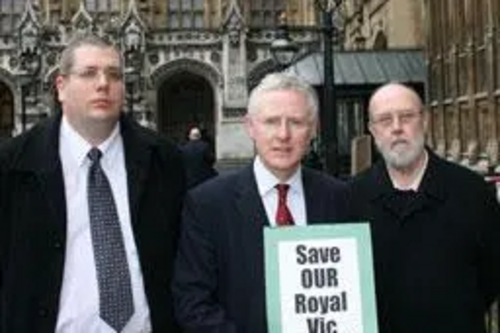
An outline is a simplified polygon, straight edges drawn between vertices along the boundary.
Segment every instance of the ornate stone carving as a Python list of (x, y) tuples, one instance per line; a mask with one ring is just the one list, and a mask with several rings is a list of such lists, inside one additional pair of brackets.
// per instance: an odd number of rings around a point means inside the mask
[(200, 61), (188, 59), (178, 59), (169, 62), (165, 64), (152, 73), (150, 77), (152, 82), (155, 87), (160, 83), (160, 81), (180, 71), (186, 71), (194, 73), (199, 75), (207, 79), (212, 85), (215, 88), (220, 86), (222, 76), (220, 72), (214, 67), (209, 64)]
[(76, 13), (71, 20), (71, 30), (73, 34), (78, 34), (83, 35), (92, 33), (93, 34), (97, 34), (97, 29), (95, 25), (94, 21), (86, 9), (83, 0), (80, 4), (79, 9)]
[(127, 70), (136, 72), (140, 72), (144, 66), (143, 65), (144, 59), (145, 41), (146, 25), (141, 19), (137, 9), (135, 1), (131, 0), (129, 3), (129, 7), (121, 28), (122, 42), (121, 40), (122, 48), (125, 53), (125, 59)]
[(241, 34), (245, 32), (244, 22), (242, 14), (237, 1), (236, 0), (232, 0), (228, 8), (225, 19), (223, 25), (224, 30), (228, 36), (230, 44), (234, 47), (238, 46), (241, 38)]
[(32, 6), (31, 1), (27, 1), (25, 9), (19, 25), (18, 36), (18, 47), (21, 69), (22, 70), (32, 74), (38, 70), (40, 59), (39, 60), (40, 50), (40, 32), (41, 28), (34, 10)]
[(235, 108), (232, 107), (228, 108), (224, 108), (223, 112), (226, 117), (229, 118), (236, 118), (244, 116), (246, 112), (246, 108)]
[(158, 64), (159, 60), (159, 56), (157, 52), (153, 52), (155, 53), (150, 53), (149, 52), (148, 57), (150, 64), (154, 65)]

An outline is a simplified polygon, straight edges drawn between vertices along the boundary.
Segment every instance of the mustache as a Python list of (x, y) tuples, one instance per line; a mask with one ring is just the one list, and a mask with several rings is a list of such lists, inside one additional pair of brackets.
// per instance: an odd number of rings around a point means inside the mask
[(409, 144), (410, 142), (408, 140), (404, 139), (398, 139), (394, 140), (391, 144), (391, 148), (392, 147), (402, 144)]

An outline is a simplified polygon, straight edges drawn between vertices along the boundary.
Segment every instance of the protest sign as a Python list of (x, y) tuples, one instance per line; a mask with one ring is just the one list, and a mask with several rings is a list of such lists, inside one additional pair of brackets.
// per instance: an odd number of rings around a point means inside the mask
[(377, 326), (370, 231), (367, 223), (354, 223), (350, 224), (326, 224), (303, 227), (266, 228), (264, 232), (265, 242), (266, 302), (269, 333), (378, 333)]

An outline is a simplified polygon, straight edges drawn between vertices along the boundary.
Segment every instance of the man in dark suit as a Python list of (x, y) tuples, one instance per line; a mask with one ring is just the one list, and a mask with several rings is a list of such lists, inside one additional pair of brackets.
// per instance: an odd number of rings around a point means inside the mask
[[(283, 74), (270, 74), (251, 92), (245, 123), (248, 134), (254, 142), (257, 155), (252, 164), (235, 173), (222, 175), (202, 184), (190, 192), (185, 203), (181, 236), (173, 283), (176, 313), (179, 322), (186, 332), (221, 333), (267, 333), (265, 292), (263, 234), (264, 228), (290, 224), (301, 226), (317, 223), (338, 221), (347, 219), (347, 200), (346, 187), (340, 182), (320, 172), (301, 167), (301, 161), (316, 131), (318, 115), (318, 104), (314, 89), (296, 77)], [(280, 191), (287, 193), (279, 196)]]
[(198, 127), (192, 127), (188, 134), (188, 141), (181, 147), (186, 173), (186, 179), (187, 187), (190, 188), (194, 187), (211, 178), (217, 175), (217, 171), (213, 167), (215, 160), (215, 158), (208, 143), (202, 138), (202, 133)]
[(481, 176), (463, 167), (440, 158), (425, 147), (425, 136), (429, 120), (420, 98), (413, 90), (401, 84), (391, 83), (380, 88), (373, 95), (369, 104), (369, 128), (382, 157), (372, 168), (361, 174), (353, 181), (352, 208), (360, 220), (370, 220), (374, 248), (375, 278), (378, 305), (379, 333), (414, 333), (429, 332), (452, 333), (486, 333), (484, 315), (489, 306), (498, 295), (500, 287), (500, 207)]
[(0, 147), (0, 332), (8, 333), (15, 332), (177, 332), (173, 317), (172, 298), (169, 289), (184, 191), (184, 173), (180, 154), (173, 145), (123, 115), (121, 111), (124, 96), (123, 61), (117, 48), (94, 35), (75, 38), (62, 53), (56, 84), (63, 111)]

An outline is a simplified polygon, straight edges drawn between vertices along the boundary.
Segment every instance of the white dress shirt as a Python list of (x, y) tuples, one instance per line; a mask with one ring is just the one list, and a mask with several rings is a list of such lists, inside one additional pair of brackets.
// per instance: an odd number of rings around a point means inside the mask
[[(65, 188), (67, 227), (66, 252), (63, 281), (59, 304), (59, 311), (56, 329), (56, 333), (113, 333), (116, 332), (99, 317), (99, 309), (98, 286), (91, 236), (87, 197), (87, 176), (90, 163), (87, 155), (92, 146), (81, 137), (71, 126), (63, 115), (61, 124), (59, 152), (62, 166)], [(122, 333), (138, 333), (151, 331), (150, 315), (144, 290), (142, 275), (137, 251), (131, 226), (123, 142), (118, 124), (108, 139), (97, 147), (102, 151), (101, 165), (109, 180), (112, 190), (120, 222), (130, 272), (135, 312), (123, 330)]]
[[(270, 172), (263, 164), (259, 156), (254, 159), (253, 168), (257, 184), (258, 190), (264, 204), (268, 219), (271, 226), (276, 226), (276, 214), (278, 206), (278, 190), (274, 187), (278, 184), (281, 183), (279, 179)], [(287, 205), (293, 217), (295, 226), (303, 226), (307, 225), (307, 216), (304, 192), (302, 180), (301, 167), (284, 183), (291, 185), (287, 195)]]

